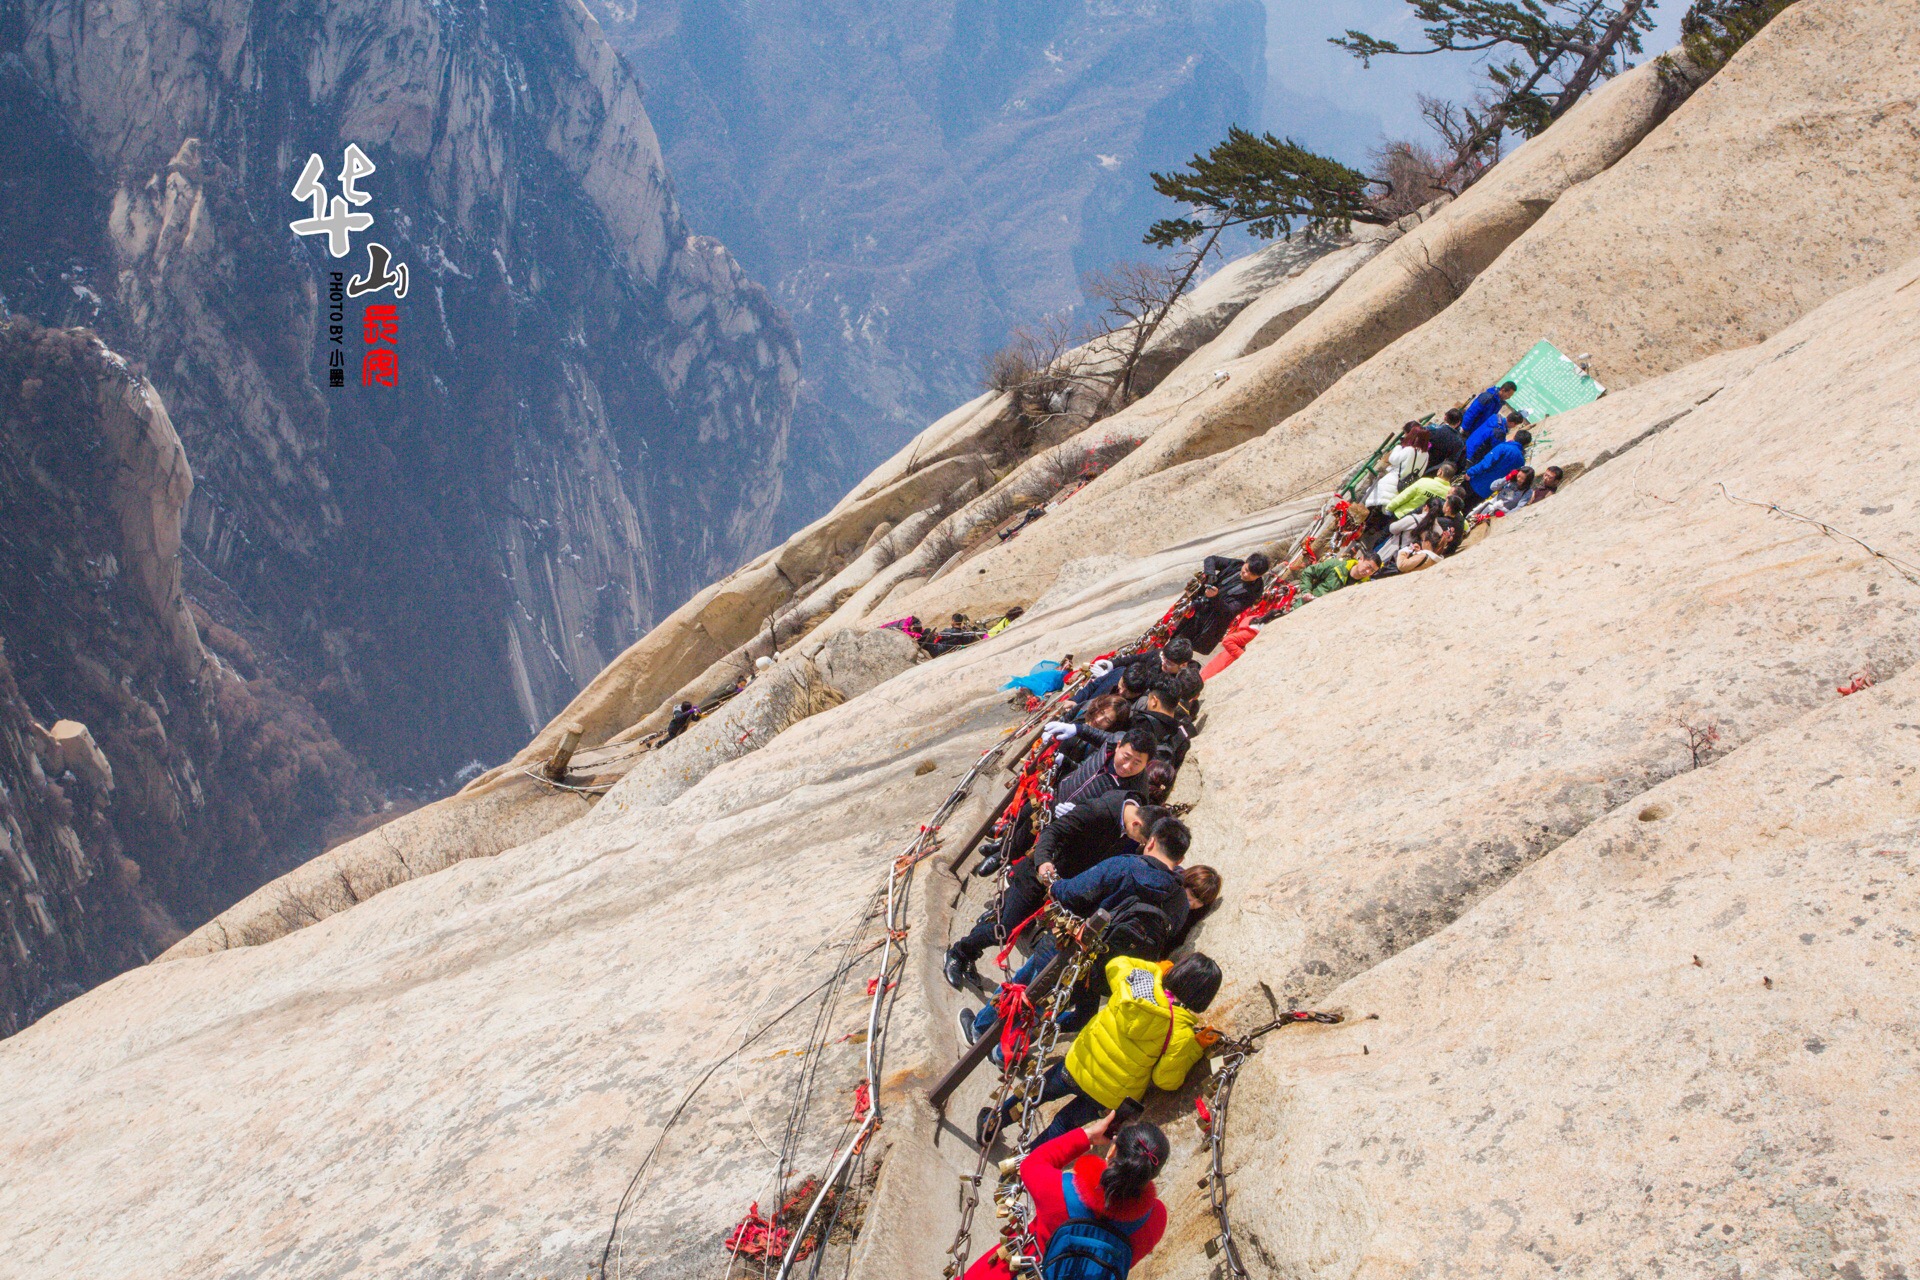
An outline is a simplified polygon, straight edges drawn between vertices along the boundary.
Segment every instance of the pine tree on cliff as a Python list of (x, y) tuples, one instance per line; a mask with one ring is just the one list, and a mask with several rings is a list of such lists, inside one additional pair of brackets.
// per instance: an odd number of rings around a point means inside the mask
[(1484, 169), (1509, 131), (1530, 138), (1545, 130), (1600, 81), (1625, 69), (1629, 56), (1642, 52), (1642, 35), (1652, 29), (1657, 0), (1405, 0), (1425, 27), (1426, 47), (1410, 48), (1353, 29), (1330, 40), (1369, 66), (1375, 57), (1462, 53), (1491, 55), (1485, 92), (1474, 106), (1440, 104), (1445, 120), (1434, 120), (1453, 155), (1439, 185), (1455, 189)]
[(1150, 175), (1157, 191), (1187, 208), (1187, 216), (1157, 220), (1148, 230), (1143, 243), (1162, 248), (1186, 248), (1151, 296), (1128, 300), (1141, 304), (1129, 317), (1127, 345), (1120, 368), (1100, 406), (1100, 412), (1132, 398), (1132, 378), (1142, 353), (1179, 298), (1185, 293), (1224, 232), (1238, 227), (1261, 239), (1291, 235), (1296, 223), (1311, 233), (1323, 230), (1347, 231), (1354, 222), (1381, 224), (1391, 220), (1369, 197), (1369, 187), (1379, 184), (1352, 168), (1287, 140), (1231, 126), (1225, 139), (1204, 154), (1196, 154), (1184, 169)]
[(1716, 71), (1775, 17), (1792, 4), (1795, 0), (1696, 0), (1681, 21), (1682, 44), (1688, 56), (1698, 69), (1709, 74)]

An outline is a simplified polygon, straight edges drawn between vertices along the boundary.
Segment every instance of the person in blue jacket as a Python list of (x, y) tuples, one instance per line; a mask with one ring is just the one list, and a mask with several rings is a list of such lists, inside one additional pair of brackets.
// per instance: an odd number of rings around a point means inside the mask
[(1524, 466), (1526, 449), (1533, 443), (1530, 433), (1519, 429), (1511, 439), (1495, 445), (1467, 472), (1467, 480), (1477, 500), (1484, 501), (1491, 493), (1495, 485), (1509, 473)]
[(1461, 433), (1470, 439), (1474, 432), (1491, 420), (1497, 419), (1505, 404), (1518, 390), (1516, 382), (1508, 381), (1496, 387), (1488, 387), (1471, 401), (1464, 412), (1460, 427)]

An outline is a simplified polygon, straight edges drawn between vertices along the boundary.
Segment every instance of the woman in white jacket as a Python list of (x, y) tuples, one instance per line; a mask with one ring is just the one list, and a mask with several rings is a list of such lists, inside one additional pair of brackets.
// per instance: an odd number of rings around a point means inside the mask
[(1428, 466), (1430, 438), (1425, 428), (1417, 422), (1408, 422), (1404, 427), (1399, 443), (1390, 451), (1383, 471), (1362, 501), (1369, 509), (1367, 533), (1372, 535), (1388, 523), (1386, 507), (1406, 484), (1421, 476)]

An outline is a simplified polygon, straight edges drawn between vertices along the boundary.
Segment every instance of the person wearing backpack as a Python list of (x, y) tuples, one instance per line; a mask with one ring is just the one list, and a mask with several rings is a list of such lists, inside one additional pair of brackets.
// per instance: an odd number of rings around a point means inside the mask
[[(1210, 1006), (1221, 984), (1221, 970), (1209, 957), (1195, 952), (1170, 966), (1120, 955), (1106, 962), (1109, 1001), (1075, 1039), (1064, 1061), (1049, 1066), (1036, 1105), (1068, 1098), (1039, 1139), (1043, 1143), (1130, 1099), (1141, 1100), (1154, 1085), (1169, 1092), (1179, 1089), (1191, 1067), (1202, 1058), (1204, 1047), (1195, 1034), (1199, 1016)], [(1008, 1122), (1015, 1101), (1010, 1098), (998, 1110), (983, 1107), (976, 1121), (976, 1136), (983, 1144)]]
[[(1164, 1233), (1168, 1212), (1157, 1196), (1153, 1180), (1169, 1156), (1169, 1143), (1158, 1127), (1142, 1121), (1124, 1125), (1110, 1141), (1107, 1134), (1116, 1124), (1114, 1113), (1081, 1128), (1072, 1128), (1037, 1148), (1020, 1163), (1020, 1177), (1035, 1207), (1032, 1230), (1041, 1250), (1040, 1269), (1043, 1280), (1121, 1280), (1138, 1261), (1152, 1251)], [(1012, 1280), (1004, 1244), (981, 1256), (965, 1273), (962, 1280)], [(1104, 1159), (1095, 1151), (1111, 1142)]]

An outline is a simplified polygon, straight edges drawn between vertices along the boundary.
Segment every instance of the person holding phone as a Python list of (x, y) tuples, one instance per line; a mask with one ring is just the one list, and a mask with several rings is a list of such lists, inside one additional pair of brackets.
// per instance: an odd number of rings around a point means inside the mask
[[(1083, 1127), (1072, 1128), (1038, 1147), (1020, 1163), (1020, 1177), (1035, 1207), (1032, 1231), (1041, 1251), (1040, 1268), (1043, 1278), (1070, 1256), (1077, 1262), (1089, 1259), (1119, 1277), (1155, 1248), (1166, 1228), (1167, 1212), (1152, 1181), (1169, 1157), (1169, 1143), (1157, 1125), (1129, 1120), (1117, 1110)], [(1011, 1280), (1013, 1273), (1003, 1244), (982, 1255), (964, 1274), (963, 1280)]]

